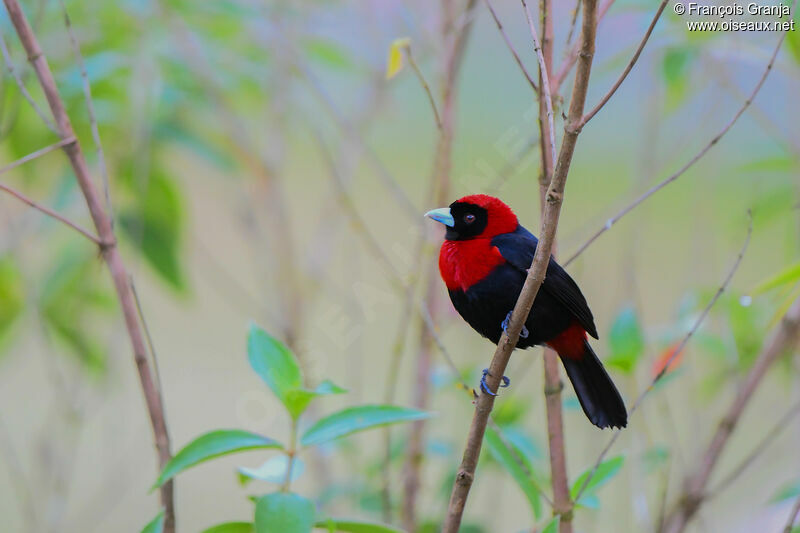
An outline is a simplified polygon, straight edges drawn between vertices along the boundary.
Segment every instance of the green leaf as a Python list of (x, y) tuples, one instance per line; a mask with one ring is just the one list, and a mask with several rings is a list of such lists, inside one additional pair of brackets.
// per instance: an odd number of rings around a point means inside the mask
[(0, 258), (0, 303), (0, 343), (2, 343), (10, 331), (12, 326), (20, 315), (24, 307), (23, 281), (20, 272), (10, 257)]
[(751, 296), (756, 296), (778, 287), (800, 281), (800, 261), (783, 269), (782, 270), (759, 283), (751, 292)]
[(321, 419), (305, 432), (301, 439), (301, 446), (310, 446), (337, 439), (350, 434), (379, 426), (428, 418), (430, 414), (422, 411), (390, 405), (366, 405), (344, 409)]
[(775, 494), (770, 500), (771, 503), (777, 503), (791, 499), (795, 499), (800, 497), (800, 480), (797, 480), (784, 486), (778, 491)]
[(336, 43), (326, 39), (320, 39), (316, 38), (306, 40), (302, 45), (309, 57), (326, 65), (338, 69), (349, 69), (354, 66), (352, 60), (345, 50)]
[[(623, 465), (624, 461), (624, 456), (617, 456), (601, 463), (583, 491), (586, 494), (590, 494), (598, 488), (613, 478), (619, 472)], [(583, 472), (573, 484), (570, 493), (572, 499), (575, 499), (594, 468), (592, 467)]]
[(728, 321), (734, 340), (738, 357), (737, 363), (741, 369), (749, 368), (756, 357), (761, 347), (765, 330), (761, 321), (758, 310), (755, 305), (743, 305), (741, 298), (730, 295), (725, 301)]
[(403, 533), (403, 530), (384, 524), (338, 519), (329, 519), (316, 522), (314, 526), (316, 528), (326, 529), (329, 531), (351, 533)]
[(279, 400), (288, 408), (289, 406), (287, 398), (290, 391), (302, 388), (302, 377), (299, 365), (293, 353), (282, 343), (271, 336), (254, 324), (251, 324), (248, 339), (248, 358), (252, 368), (270, 388)]
[(266, 495), (257, 500), (255, 514), (255, 532), (260, 533), (306, 533), (310, 532), (315, 521), (315, 508), (311, 501), (299, 495), (292, 493), (283, 493), (279, 492)]
[(541, 503), (539, 490), (531, 475), (534, 472), (529, 463), (525, 464), (527, 472), (519, 462), (525, 463), (524, 454), (515, 446), (509, 442), (511, 450), (505, 446), (499, 434), (493, 428), (487, 427), (485, 435), (485, 441), (493, 458), (500, 463), (516, 482), (525, 495), (535, 518), (538, 519), (541, 514)]
[[(786, 34), (786, 40), (789, 48), (795, 61), (800, 65), (800, 31), (787, 31)], [(793, 17), (795, 22), (795, 26), (800, 26), (800, 19), (798, 19), (798, 14), (794, 12)]]
[[(238, 470), (240, 474), (240, 481), (243, 485), (254, 479), (279, 484), (284, 483), (289, 462), (289, 458), (285, 455), (280, 455), (269, 459), (263, 463), (260, 467), (251, 469), (252, 468), (240, 467)], [(305, 469), (305, 464), (299, 457), (295, 457), (292, 463), (291, 481), (298, 479)]]
[(273, 439), (243, 430), (218, 430), (201, 435), (178, 452), (166, 465), (153, 487), (158, 487), (179, 473), (193, 466), (216, 457), (242, 451), (256, 449), (283, 449), (282, 445)]
[(147, 179), (143, 191), (137, 191), (136, 197), (139, 205), (122, 213), (119, 217), (120, 226), (132, 244), (139, 249), (149, 264), (153, 267), (157, 274), (174, 288), (182, 291), (186, 289), (186, 278), (180, 255), (184, 216), (180, 193), (176, 184), (163, 173), (154, 170)]
[(203, 531), (202, 533), (255, 533), (254, 524), (247, 522), (228, 522), (213, 526)]
[(311, 401), (318, 396), (336, 394), (341, 394), (347, 392), (346, 389), (340, 387), (328, 380), (321, 382), (314, 390), (298, 389), (287, 391), (285, 404), (292, 418), (297, 419), (305, 410)]
[(796, 163), (794, 159), (787, 155), (780, 155), (778, 156), (772, 156), (750, 161), (740, 166), (739, 170), (746, 173), (757, 172), (762, 172), (766, 171), (783, 173), (792, 171), (796, 167)]
[(65, 344), (71, 354), (75, 355), (84, 367), (93, 375), (100, 375), (106, 368), (107, 351), (92, 334), (108, 313), (114, 301), (104, 286), (98, 283), (98, 276), (102, 273), (103, 265), (97, 261), (96, 255), (71, 248), (67, 248), (64, 253), (59, 254), (44, 282), (39, 303), (44, 323), (57, 341)]
[(252, 368), (270, 388), (276, 396), (284, 405), (292, 418), (296, 420), (302, 414), (313, 399), (321, 395), (340, 394), (347, 391), (328, 380), (322, 382), (313, 390), (309, 390), (302, 387), (302, 373), (298, 362), (294, 354), (282, 343), (254, 324), (250, 328), (248, 339), (248, 357)]
[(667, 88), (667, 107), (673, 109), (680, 104), (687, 92), (688, 82), (688, 73), (694, 54), (692, 49), (685, 46), (667, 48), (663, 58), (662, 69)]
[(553, 518), (548, 523), (542, 530), (542, 533), (557, 533), (559, 528), (560, 520), (560, 516), (557, 515)]
[(644, 336), (635, 311), (634, 307), (626, 307), (619, 312), (612, 325), (609, 338), (611, 353), (610, 357), (605, 361), (606, 365), (617, 368), (628, 373), (633, 372), (644, 351)]
[(155, 518), (146, 525), (141, 531), (141, 533), (160, 533), (163, 531), (164, 521), (164, 510), (162, 509)]

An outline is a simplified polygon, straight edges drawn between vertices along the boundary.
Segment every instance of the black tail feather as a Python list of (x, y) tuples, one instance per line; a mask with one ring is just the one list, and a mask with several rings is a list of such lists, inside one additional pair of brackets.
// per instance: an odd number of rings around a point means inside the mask
[(600, 428), (613, 427), (624, 428), (627, 424), (627, 411), (620, 394), (601, 362), (588, 343), (584, 341), (584, 355), (580, 358), (561, 356), (562, 362), (579, 400), (584, 412), (592, 423)]

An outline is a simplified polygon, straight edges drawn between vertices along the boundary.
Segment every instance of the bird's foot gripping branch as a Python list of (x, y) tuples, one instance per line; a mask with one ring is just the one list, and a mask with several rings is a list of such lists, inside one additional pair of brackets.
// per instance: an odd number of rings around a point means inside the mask
[[(463, 197), (445, 208), (430, 211), (427, 215), (448, 228), (441, 248), (439, 266), (453, 305), (462, 317), (480, 334), (497, 344), (503, 335), (509, 335), (510, 324), (516, 311), (505, 312), (513, 307), (523, 290), (539, 244), (538, 239), (521, 225), (510, 207), (497, 198), (481, 194)], [(577, 284), (555, 260), (550, 258), (541, 288), (519, 332), (515, 347), (525, 349), (538, 345), (547, 345), (558, 353), (585, 414), (592, 423), (601, 428), (627, 426), (627, 413), (621, 395), (587, 340), (587, 335), (598, 336), (592, 313)], [(498, 372), (503, 385), (490, 386), (486, 379), (496, 375), (486, 368), (480, 383), (482, 392), (495, 397), (497, 386), (508, 386), (509, 379)]]
[[(153, 486), (158, 488), (186, 469), (214, 458), (248, 450), (269, 450), (277, 453), (255, 468), (239, 467), (237, 474), (242, 485), (254, 480), (275, 484), (276, 490), (256, 498), (254, 514), (245, 521), (224, 523), (214, 527), (213, 531), (252, 531), (256, 533), (269, 533), (289, 531), (310, 531), (315, 527), (338, 531), (378, 531), (386, 533), (401, 533), (401, 530), (382, 524), (330, 518), (318, 510), (312, 500), (291, 491), (291, 485), (304, 471), (303, 454), (313, 448), (355, 433), (386, 425), (423, 419), (429, 416), (427, 412), (390, 405), (364, 405), (346, 408), (321, 418), (301, 432), (299, 431), (301, 418), (312, 401), (332, 395), (346, 393), (344, 389), (326, 379), (313, 389), (303, 387), (303, 375), (296, 356), (283, 344), (256, 326), (251, 326), (248, 337), (248, 359), (253, 370), (266, 384), (282, 405), (288, 417), (290, 426), (287, 445), (272, 438), (240, 429), (215, 430), (196, 438), (177, 453), (165, 467)], [(146, 527), (147, 532), (159, 532), (163, 517), (163, 512)]]
[[(488, 394), (493, 396), (497, 396), (497, 394), (491, 391), (491, 390), (486, 382), (486, 377), (490, 375), (489, 373), (489, 369), (485, 368), (482, 372), (482, 376), (480, 382), (480, 387), (482, 391)], [(502, 388), (506, 388), (510, 386), (510, 379), (506, 376), (502, 376), (502, 384), (499, 386)]]

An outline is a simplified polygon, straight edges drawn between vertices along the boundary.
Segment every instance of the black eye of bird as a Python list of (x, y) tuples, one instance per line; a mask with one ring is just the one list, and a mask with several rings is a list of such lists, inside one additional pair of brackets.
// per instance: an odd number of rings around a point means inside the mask
[(471, 214), (466, 214), (464, 217), (464, 222), (468, 224), (470, 224), (474, 222), (475, 220), (475, 215)]

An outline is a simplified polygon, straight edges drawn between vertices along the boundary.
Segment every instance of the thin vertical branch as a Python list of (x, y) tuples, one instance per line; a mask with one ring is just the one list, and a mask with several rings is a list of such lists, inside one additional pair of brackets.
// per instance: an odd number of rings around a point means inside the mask
[(526, 79), (535, 93), (539, 94), (539, 89), (536, 83), (531, 76), (524, 65), (504, 29), (492, 5), (490, 0), (483, 0), (487, 8), (490, 12), (495, 23), (505, 43), (523, 74)]
[[(584, 0), (585, 20), (582, 28), (583, 44), (571, 98), (567, 127), (555, 170), (547, 193), (540, 233), (540, 240), (525, 282), (512, 314), (508, 328), (502, 335), (490, 364), (487, 384), (490, 390), (497, 390), (513, 350), (519, 339), (519, 335), (544, 278), (556, 233), (567, 176), (579, 132), (569, 126), (578, 122), (583, 113), (593, 57), (596, 31), (596, 0)], [(470, 488), (473, 482), (485, 431), (494, 404), (495, 396), (482, 391), (476, 401), (475, 411), (469, 431), (462, 462), (457, 472), (443, 528), (443, 533), (456, 533), (459, 529)]]
[(91, 87), (85, 63), (80, 50), (80, 45), (72, 26), (70, 18), (65, 5), (64, 0), (60, 0), (61, 5), (67, 30), (76, 61), (79, 67), (82, 82), (82, 86), (90, 124), (90, 128), (98, 159), (98, 165), (103, 185), (104, 194), (106, 205), (106, 211), (111, 219), (112, 227), (114, 223), (110, 189), (110, 184), (104, 152), (101, 140), (91, 91)]
[(405, 46), (405, 52), (408, 62), (425, 92), (432, 110), (437, 128), (441, 132), (443, 127), (434, 96), (427, 81), (418, 66), (414, 58), (410, 46)]
[[(456, 27), (458, 13), (455, 0), (442, 0), (442, 34), (446, 43), (443, 64), (441, 128), (436, 148), (431, 186), (433, 201), (437, 206), (447, 203), (450, 192), (450, 179), (455, 123), (457, 80), (472, 26), (471, 17), (462, 27)], [(422, 410), (429, 408), (431, 390), (431, 375), (434, 344), (434, 330), (426, 326), (425, 320), (429, 317), (434, 324), (438, 309), (437, 302), (439, 291), (436, 263), (430, 262), (424, 276), (425, 284), (425, 302), (423, 306), (425, 314), (420, 325), (419, 347), (414, 374), (413, 405)], [(402, 523), (407, 531), (417, 531), (417, 503), (422, 474), (422, 466), (424, 459), (426, 421), (415, 421), (410, 428), (403, 478)], [(468, 0), (463, 9), (463, 14), (470, 14), (477, 0)]]
[[(75, 174), (101, 242), (100, 250), (110, 272), (124, 317), (134, 356), (154, 435), (160, 466), (164, 466), (170, 459), (170, 445), (163, 405), (153, 381), (144, 340), (124, 263), (120, 254), (109, 214), (104, 210), (79, 143), (73, 142), (63, 147)], [(11, 20), (47, 99), (61, 138), (68, 139), (76, 137), (46, 58), (17, 0), (4, 0)], [(171, 480), (161, 488), (161, 501), (165, 511), (164, 532), (173, 533), (175, 529), (173, 486)]]
[[(554, 119), (548, 71), (548, 64), (545, 59), (532, 15), (528, 6), (526, 0), (521, 0), (524, 9), (534, 45), (534, 50), (538, 60), (540, 69), (542, 91), (545, 103), (549, 133), (548, 137), (551, 156), (554, 162), (556, 158), (556, 148), (554, 128)], [(545, 13), (544, 19), (546, 24), (553, 24), (549, 13)], [(546, 178), (550, 179), (549, 174)]]

